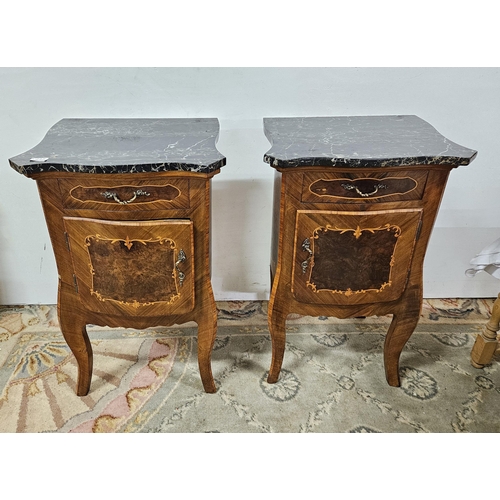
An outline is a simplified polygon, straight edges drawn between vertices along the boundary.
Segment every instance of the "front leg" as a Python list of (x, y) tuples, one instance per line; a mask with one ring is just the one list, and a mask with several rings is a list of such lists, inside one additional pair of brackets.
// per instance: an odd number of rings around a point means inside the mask
[(198, 363), (200, 374), (205, 392), (210, 393), (214, 393), (217, 391), (211, 368), (211, 357), (217, 331), (217, 310), (213, 294), (212, 288), (209, 282), (205, 288), (196, 321), (198, 325)]
[(92, 347), (86, 329), (86, 319), (84, 315), (81, 311), (79, 301), (72, 289), (60, 281), (59, 286), (58, 313), (60, 328), (65, 339), (69, 347), (76, 359), (78, 368), (78, 374), (76, 394), (83, 397), (89, 393), (93, 368), (93, 356)]
[(272, 357), (271, 364), (267, 380), (268, 383), (276, 383), (279, 377), (284, 355), (286, 339), (286, 319), (289, 313), (284, 300), (280, 300), (274, 295), (269, 302), (268, 317), (268, 325), (270, 333), (272, 345)]
[(406, 291), (405, 296), (399, 307), (395, 312), (385, 339), (384, 350), (384, 363), (387, 382), (391, 386), (397, 387), (400, 386), (399, 368), (399, 361), (400, 355), (406, 343), (414, 331), (419, 321), (422, 303), (422, 288), (417, 286)]

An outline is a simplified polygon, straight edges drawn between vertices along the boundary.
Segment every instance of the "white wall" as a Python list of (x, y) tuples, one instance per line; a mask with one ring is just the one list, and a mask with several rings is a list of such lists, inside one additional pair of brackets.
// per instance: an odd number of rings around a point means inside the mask
[(218, 117), (221, 127), (218, 149), (227, 157), (227, 164), (213, 180), (213, 262), (212, 275), (216, 300), (267, 299), (269, 292), (269, 267), (273, 169), (261, 160), (269, 145), (262, 131), (262, 118), (266, 116), (362, 115), (379, 114), (415, 114), (426, 120), (449, 139), (479, 152), (473, 164), (452, 171), (427, 255), (424, 272), (424, 296), (429, 297), (494, 297), (500, 290), (500, 282), (485, 273), (469, 279), (463, 274), (471, 258), (487, 244), (500, 236), (500, 68), (132, 68), (0, 68), (0, 304), (56, 303), (57, 272), (35, 182), (20, 175), (9, 167), (7, 159), (35, 146), (53, 124), (66, 117)]

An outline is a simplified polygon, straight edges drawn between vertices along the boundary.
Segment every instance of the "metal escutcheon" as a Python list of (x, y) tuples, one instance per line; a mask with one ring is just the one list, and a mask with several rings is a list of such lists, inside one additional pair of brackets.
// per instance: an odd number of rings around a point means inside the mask
[(363, 192), (356, 186), (353, 184), (344, 184), (346, 183), (340, 185), (344, 188), (344, 189), (349, 191), (351, 190), (355, 190), (357, 194), (363, 197), (367, 197), (375, 195), (379, 190), (380, 189), (386, 189), (389, 187), (386, 185), (381, 183), (373, 185), (373, 191), (369, 192), (370, 193)]
[(116, 192), (104, 191), (106, 192), (100, 193), (107, 199), (112, 199), (118, 203), (122, 205), (130, 204), (131, 203), (139, 196), (150, 196), (150, 193), (147, 192), (139, 189), (140, 190), (136, 190), (133, 194), (133, 197), (128, 200), (120, 200)]
[(175, 268), (177, 272), (179, 280), (179, 285), (182, 286), (185, 278), (185, 274), (178, 268), (178, 265), (186, 260), (186, 255), (182, 248), (180, 250), (177, 259), (175, 263)]
[(308, 251), (309, 255), (306, 260), (301, 263), (302, 273), (305, 274), (310, 261), (313, 255), (313, 253), (310, 247), (310, 239), (306, 238), (303, 242), (301, 247), (303, 251)]

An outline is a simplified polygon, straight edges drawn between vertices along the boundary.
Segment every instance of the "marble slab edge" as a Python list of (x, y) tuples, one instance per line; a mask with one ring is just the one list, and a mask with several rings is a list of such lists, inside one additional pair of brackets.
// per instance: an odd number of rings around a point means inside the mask
[(264, 154), (264, 162), (274, 167), (285, 168), (293, 168), (313, 166), (327, 167), (378, 168), (382, 168), (408, 166), (429, 165), (445, 165), (460, 166), (467, 165), (474, 159), (476, 155), (470, 158), (448, 157), (415, 157), (411, 158), (369, 159), (335, 158), (314, 157), (291, 159), (279, 159), (269, 154)]
[(19, 173), (28, 176), (45, 172), (62, 172), (92, 174), (124, 174), (177, 171), (182, 172), (188, 172), (208, 174), (217, 171), (226, 164), (226, 157), (221, 159), (209, 165), (202, 165), (183, 163), (148, 164), (126, 165), (97, 165), (93, 166), (85, 165), (63, 164), (39, 163), (35, 163), (28, 165), (15, 164), (11, 159), (9, 162), (10, 166)]

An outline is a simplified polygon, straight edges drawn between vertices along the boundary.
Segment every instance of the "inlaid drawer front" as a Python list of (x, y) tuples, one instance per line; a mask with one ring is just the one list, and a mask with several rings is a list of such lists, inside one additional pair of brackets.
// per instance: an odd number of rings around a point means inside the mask
[(69, 181), (65, 179), (59, 179), (59, 185), (63, 199), (64, 208), (72, 209), (139, 210), (170, 209), (178, 209), (189, 208), (189, 179), (176, 179), (172, 181), (144, 181), (128, 185), (124, 184), (116, 185), (87, 185), (80, 183), (75, 185), (75, 180)]
[(301, 302), (346, 305), (389, 301), (398, 299), (404, 290), (412, 258), (414, 246), (417, 239), (422, 213), (422, 209), (403, 209), (397, 210), (360, 212), (308, 211), (297, 211), (292, 286), (292, 291), (296, 299)]
[(424, 190), (428, 172), (409, 171), (393, 173), (388, 172), (371, 174), (361, 173), (331, 174), (305, 173), (303, 181), (302, 201), (314, 203), (346, 203), (383, 202), (421, 199)]
[(68, 248), (71, 254), (74, 271), (75, 288), (85, 307), (91, 310), (112, 314), (125, 313), (129, 315), (162, 315), (166, 313), (179, 313), (188, 312), (194, 308), (194, 263), (193, 224), (191, 220), (179, 219), (153, 221), (121, 222), (69, 217), (64, 217), (64, 224), (67, 236)]

